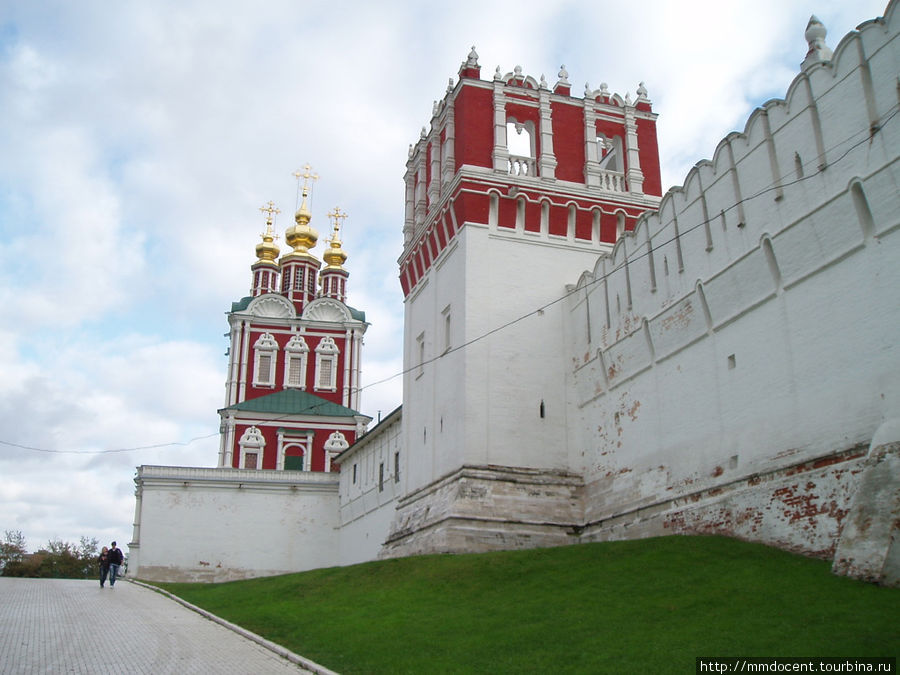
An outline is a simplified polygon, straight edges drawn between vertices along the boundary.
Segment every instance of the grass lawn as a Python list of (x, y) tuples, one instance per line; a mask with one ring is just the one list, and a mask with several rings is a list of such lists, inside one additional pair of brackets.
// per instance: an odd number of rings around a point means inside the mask
[(464, 555), (419, 556), (224, 584), (156, 584), (185, 599), (341, 673), (478, 673), (694, 673), (696, 656), (896, 657), (900, 651), (900, 589), (883, 588), (830, 574), (830, 564), (725, 537), (678, 537), (579, 545), (560, 548)]

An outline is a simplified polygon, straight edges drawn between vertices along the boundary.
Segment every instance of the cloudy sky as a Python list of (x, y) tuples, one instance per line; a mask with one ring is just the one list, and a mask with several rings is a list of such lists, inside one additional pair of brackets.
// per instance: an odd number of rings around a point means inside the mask
[[(711, 155), (719, 138), (743, 125), (755, 105), (784, 94), (807, 50), (802, 33), (814, 12), (827, 27), (830, 48), (861, 21), (883, 14), (884, 0), (739, 0), (622, 2), (549, 0), (539, 3), (458, 0), (452, 3), (267, 0), (260, 2), (173, 0), (148, 2), (4, 0), (0, 7), (0, 530), (22, 530), (32, 551), (54, 538), (76, 542), (82, 536), (128, 543), (132, 535), (134, 470), (140, 464), (215, 466), (226, 365), (226, 309), (248, 291), (253, 250), (265, 223), (258, 209), (271, 198), (283, 212), (276, 226), (282, 232), (296, 207), (293, 171), (308, 162), (320, 176), (312, 198), (313, 225), (327, 232), (327, 212), (337, 205), (349, 215), (342, 235), (348, 258), (350, 304), (368, 313), (363, 383), (383, 381), (401, 370), (402, 306), (396, 263), (402, 244), (403, 178), (407, 150), (474, 44), (486, 79), (521, 64), (525, 73), (554, 83), (561, 63), (566, 65), (575, 94), (604, 82), (623, 96), (644, 80), (658, 117), (664, 186), (679, 184), (692, 163)], [(400, 404), (400, 377), (364, 390), (362, 411), (374, 417)]]

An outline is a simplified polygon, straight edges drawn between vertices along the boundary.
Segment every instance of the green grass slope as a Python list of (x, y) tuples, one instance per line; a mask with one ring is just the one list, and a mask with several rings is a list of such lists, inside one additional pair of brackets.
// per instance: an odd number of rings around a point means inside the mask
[(900, 589), (883, 588), (830, 574), (830, 563), (801, 557), (772, 548), (720, 537), (668, 537), (644, 540), (578, 545), (560, 548), (450, 556), (422, 556), (222, 584), (158, 584), (170, 592), (330, 668), (345, 673), (548, 673), (694, 672), (696, 656), (896, 656), (900, 650)]

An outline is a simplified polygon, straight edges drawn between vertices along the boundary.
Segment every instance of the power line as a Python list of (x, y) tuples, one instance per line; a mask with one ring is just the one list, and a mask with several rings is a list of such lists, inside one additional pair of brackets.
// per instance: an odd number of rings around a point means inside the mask
[[(453, 353), (466, 348), (484, 339), (502, 331), (532, 316), (540, 315), (549, 308), (593, 285), (605, 280), (628, 265), (649, 255), (688, 233), (712, 223), (713, 218), (700, 221), (674, 236), (654, 246), (651, 241), (663, 232), (672, 221), (667, 221), (653, 234), (649, 236), (647, 249), (627, 259), (609, 271), (585, 284), (566, 292), (557, 298), (444, 352), (386, 377), (358, 388), (358, 392), (383, 384), (403, 375), (431, 364)], [(193, 438), (185, 442), (171, 442), (142, 446), (91, 451), (49, 449), (23, 445), (1, 440), (0, 444), (30, 451), (58, 454), (93, 455), (111, 454), (189, 445), (197, 441), (219, 436), (217, 432), (212, 434)], [(826, 153), (835, 149), (861, 135), (861, 139), (849, 146), (838, 158), (833, 160), (829, 166), (833, 166), (847, 157), (854, 149), (867, 142), (900, 112), (900, 105), (894, 105), (880, 123), (867, 130), (858, 131), (826, 149)], [(726, 213), (745, 203), (778, 189), (787, 188), (818, 176), (824, 169), (805, 175), (785, 183), (774, 182), (750, 196), (738, 200), (721, 211)], [(293, 413), (267, 420), (273, 422), (289, 420), (298, 414), (314, 414), (319, 408), (332, 403), (324, 400), (321, 404), (316, 404), (299, 413)], [(811, 160), (806, 166), (817, 160)]]
[(200, 440), (204, 440), (219, 435), (219, 432), (207, 435), (196, 437), (184, 442), (180, 442), (176, 441), (151, 445), (90, 451), (91, 450), (70, 450), (50, 449), (24, 445), (2, 440), (0, 440), (0, 444), (21, 449), (38, 452), (57, 454), (96, 455), (128, 452), (153, 449), (174, 446), (186, 446)]

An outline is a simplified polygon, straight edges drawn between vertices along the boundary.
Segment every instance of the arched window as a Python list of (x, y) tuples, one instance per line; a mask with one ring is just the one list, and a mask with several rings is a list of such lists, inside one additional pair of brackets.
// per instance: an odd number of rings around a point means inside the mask
[(332, 337), (326, 335), (319, 343), (316, 348), (316, 384), (315, 389), (320, 390), (335, 391), (336, 386), (339, 350)]
[(285, 347), (285, 373), (284, 386), (304, 389), (306, 385), (307, 358), (309, 350), (308, 346), (304, 338), (300, 335), (294, 335)]
[(259, 428), (252, 426), (245, 430), (239, 441), (239, 449), (240, 453), (239, 468), (248, 469), (261, 469), (263, 456), (265, 445), (265, 440)]
[(519, 176), (537, 176), (535, 160), (534, 123), (530, 122), (521, 123), (511, 117), (507, 124), (507, 148), (509, 155), (509, 174)]
[(341, 431), (335, 431), (331, 433), (324, 446), (325, 454), (325, 471), (328, 472), (331, 470), (331, 465), (333, 458), (348, 448), (349, 444)]
[(269, 333), (263, 333), (254, 344), (255, 362), (253, 382), (254, 386), (264, 386), (273, 387), (275, 383), (275, 366), (277, 355), (278, 345), (273, 336)]
[(597, 138), (599, 163), (601, 169), (609, 171), (620, 172), (624, 171), (624, 165), (622, 161), (622, 137), (616, 136), (611, 139), (602, 134), (598, 134)]
[(507, 147), (509, 154), (534, 158), (534, 153), (533, 135), (532, 133), (533, 123), (529, 122), (521, 123), (513, 119), (507, 122)]
[(616, 229), (616, 239), (618, 240), (625, 232), (625, 213), (622, 211), (618, 211), (616, 214), (616, 220), (617, 224)]

